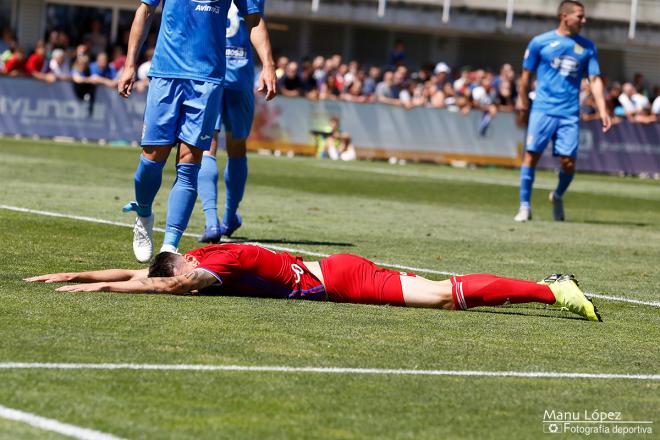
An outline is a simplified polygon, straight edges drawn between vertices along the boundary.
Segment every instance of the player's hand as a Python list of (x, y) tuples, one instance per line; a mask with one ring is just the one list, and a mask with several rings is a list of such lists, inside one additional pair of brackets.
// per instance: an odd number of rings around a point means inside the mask
[(261, 93), (265, 93), (265, 99), (268, 101), (274, 98), (277, 92), (277, 78), (275, 73), (275, 69), (273, 65), (264, 65), (260, 74), (258, 81), (258, 85), (257, 90)]
[(56, 289), (56, 291), (61, 292), (98, 292), (103, 291), (107, 289), (107, 283), (88, 283), (86, 284), (82, 284), (62, 286), (62, 287)]
[(48, 274), (26, 278), (25, 277), (24, 281), (29, 282), (39, 282), (50, 283), (67, 282), (72, 280), (76, 273), (55, 273), (53, 274)]
[(126, 98), (131, 95), (132, 90), (134, 84), (136, 80), (136, 72), (134, 67), (124, 66), (124, 68), (118, 82), (117, 86), (119, 95)]
[(601, 116), (602, 128), (603, 133), (605, 133), (611, 129), (612, 123), (610, 116), (607, 114), (605, 114)]

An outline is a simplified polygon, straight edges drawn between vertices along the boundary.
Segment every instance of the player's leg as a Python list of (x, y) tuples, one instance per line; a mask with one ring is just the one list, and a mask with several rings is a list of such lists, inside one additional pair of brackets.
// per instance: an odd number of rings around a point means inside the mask
[(225, 208), (221, 227), (223, 236), (231, 236), (233, 232), (241, 226), (242, 220), (237, 211), (243, 198), (248, 175), (248, 167), (246, 149), (246, 141), (251, 129), (254, 116), (254, 95), (252, 91), (237, 91), (228, 89), (226, 102), (228, 110), (223, 117), (224, 124), (226, 129), (227, 149), (228, 158), (224, 173), (226, 195)]
[(600, 320), (597, 311), (591, 302), (585, 297), (572, 276), (554, 276), (539, 283), (484, 274), (472, 274), (454, 277), (444, 281), (432, 281), (419, 277), (401, 276), (401, 283), (405, 305), (415, 307), (425, 307), (451, 309), (467, 309), (475, 307), (527, 303), (534, 302), (564, 307), (590, 320), (596, 321)]
[(141, 262), (149, 261), (153, 253), (153, 243), (152, 234), (154, 219), (152, 211), (152, 204), (161, 185), (163, 168), (170, 153), (172, 146), (176, 140), (176, 129), (178, 118), (178, 109), (181, 96), (180, 83), (176, 80), (157, 78), (153, 78), (148, 92), (144, 118), (144, 123), (142, 139), (143, 150), (134, 176), (135, 200), (124, 206), (124, 212), (135, 211), (137, 215), (134, 230), (133, 248), (136, 258)]
[(557, 131), (553, 149), (553, 153), (558, 156), (561, 166), (558, 179), (558, 184), (555, 190), (551, 192), (549, 198), (553, 205), (553, 216), (555, 221), (564, 221), (565, 217), (563, 202), (563, 196), (573, 179), (575, 172), (575, 168), (579, 143), (579, 118), (575, 117), (571, 118), (562, 118)]
[(166, 224), (166, 231), (161, 251), (176, 251), (180, 240), (187, 227), (197, 195), (198, 177), (204, 151), (210, 148), (212, 138), (222, 94), (222, 87), (217, 84), (201, 81), (187, 80), (183, 82), (185, 93), (185, 98), (182, 103), (182, 115), (180, 122), (178, 137), (181, 142), (178, 150), (176, 170), (176, 178), (169, 197)]
[(556, 119), (539, 112), (532, 111), (530, 117), (525, 151), (521, 168), (519, 196), (520, 196), (520, 203), (519, 210), (513, 220), (521, 222), (527, 221), (532, 219), (531, 203), (531, 198), (536, 166), (543, 152), (554, 133), (556, 129)]
[(217, 206), (217, 195), (218, 191), (217, 186), (219, 173), (216, 159), (217, 151), (219, 130), (222, 124), (220, 115), (216, 124), (216, 130), (209, 150), (204, 152), (200, 171), (198, 179), (198, 189), (205, 218), (205, 230), (199, 241), (205, 243), (218, 243), (221, 237)]

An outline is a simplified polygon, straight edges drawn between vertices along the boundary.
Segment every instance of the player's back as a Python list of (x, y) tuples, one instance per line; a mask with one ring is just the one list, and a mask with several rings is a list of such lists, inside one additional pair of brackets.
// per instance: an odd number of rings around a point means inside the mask
[(571, 36), (562, 36), (554, 30), (537, 36), (532, 39), (527, 49), (523, 65), (524, 69), (537, 73), (537, 82), (536, 95), (532, 109), (556, 116), (579, 115), (579, 93), (582, 79), (586, 76), (600, 75), (595, 45), (589, 40), (579, 35)]
[(325, 289), (321, 283), (305, 266), (301, 258), (285, 253), (278, 253), (260, 246), (248, 244), (226, 243), (228, 244), (212, 245), (188, 252), (199, 261), (199, 268), (206, 270), (214, 274), (222, 282), (221, 293), (236, 295), (282, 298), (292, 298), (325, 299)]

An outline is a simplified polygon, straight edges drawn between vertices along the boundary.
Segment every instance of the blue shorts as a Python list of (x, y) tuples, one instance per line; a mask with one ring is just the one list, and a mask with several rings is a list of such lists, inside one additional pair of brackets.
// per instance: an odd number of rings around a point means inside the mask
[(224, 92), (222, 99), (222, 103), (221, 114), (218, 116), (215, 127), (216, 130), (220, 131), (223, 124), (226, 132), (231, 132), (234, 139), (245, 139), (249, 136), (253, 121), (255, 105), (255, 100), (253, 91), (240, 91), (227, 88)]
[(214, 124), (218, 116), (223, 91), (223, 87), (218, 84), (197, 80), (153, 77), (150, 81), (145, 109), (143, 131), (141, 145), (147, 146), (174, 145), (179, 140), (203, 150), (209, 150), (213, 134)]
[(542, 153), (552, 139), (553, 145), (553, 156), (565, 156), (576, 157), (578, 149), (580, 136), (579, 130), (580, 126), (579, 116), (560, 117), (547, 115), (541, 112), (536, 112), (532, 111), (530, 115), (526, 144), (526, 151)]

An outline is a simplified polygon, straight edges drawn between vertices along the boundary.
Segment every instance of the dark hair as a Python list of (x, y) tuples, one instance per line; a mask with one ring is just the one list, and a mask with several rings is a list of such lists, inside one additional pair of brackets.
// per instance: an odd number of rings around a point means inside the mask
[(567, 13), (569, 12), (565, 9), (569, 6), (571, 6), (571, 11), (575, 6), (585, 9), (584, 5), (579, 1), (575, 0), (562, 0), (558, 7), (557, 14), (560, 18), (562, 13)]
[(175, 253), (167, 252), (160, 252), (155, 258), (153, 263), (149, 267), (148, 277), (170, 277), (174, 276), (174, 272), (178, 264), (180, 255)]

